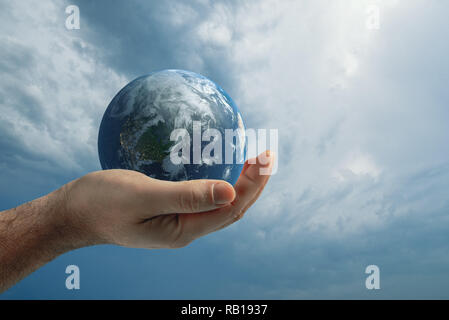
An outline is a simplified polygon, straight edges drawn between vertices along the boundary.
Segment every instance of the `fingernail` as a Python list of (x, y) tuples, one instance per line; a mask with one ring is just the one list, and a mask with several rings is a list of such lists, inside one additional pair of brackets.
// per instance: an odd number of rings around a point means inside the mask
[(225, 204), (231, 202), (234, 198), (234, 193), (232, 189), (230, 188), (228, 184), (224, 183), (217, 183), (213, 185), (213, 195), (214, 203), (217, 204)]
[(269, 150), (267, 150), (259, 156), (259, 164), (262, 166), (266, 166), (270, 165), (273, 158), (273, 153)]

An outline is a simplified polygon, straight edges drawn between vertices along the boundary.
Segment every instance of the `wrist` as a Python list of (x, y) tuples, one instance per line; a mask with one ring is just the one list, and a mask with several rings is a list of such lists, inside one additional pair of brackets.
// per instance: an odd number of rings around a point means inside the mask
[(86, 230), (83, 230), (74, 215), (73, 209), (71, 207), (69, 201), (69, 196), (70, 184), (66, 184), (59, 189), (47, 195), (46, 199), (49, 210), (46, 219), (45, 226), (44, 228), (49, 236), (49, 239), (54, 239), (56, 245), (58, 245), (61, 253), (88, 245), (87, 242), (87, 238)]
[(15, 208), (0, 213), (0, 259), (1, 263), (0, 274), (0, 292), (36, 269), (60, 255), (70, 250), (83, 246), (83, 239), (69, 221), (65, 206), (64, 189), (59, 189), (51, 193)]
[(95, 218), (95, 213), (92, 209), (95, 199), (91, 193), (87, 192), (88, 196), (85, 195), (86, 189), (83, 183), (83, 178), (79, 178), (68, 183), (55, 192), (55, 201), (63, 209), (55, 225), (57, 229), (64, 230), (64, 235), (73, 248), (78, 248), (93, 245), (111, 243), (101, 236), (98, 225), (98, 221)]

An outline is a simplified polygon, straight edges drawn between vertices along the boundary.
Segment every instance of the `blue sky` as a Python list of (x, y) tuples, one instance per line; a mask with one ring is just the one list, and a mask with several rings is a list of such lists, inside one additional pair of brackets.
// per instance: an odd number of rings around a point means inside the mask
[[(67, 253), (34, 273), (0, 296), (4, 299), (17, 298), (143, 298), (287, 298), (449, 298), (449, 149), (447, 145), (449, 133), (449, 44), (447, 40), (449, 2), (436, 0), (238, 1), (78, 1), (40, 2), (0, 0), (0, 211), (45, 194), (75, 178), (100, 168), (96, 143), (101, 116), (115, 93), (134, 78), (152, 71), (169, 68), (186, 69), (205, 75), (222, 86), (239, 106), (248, 128), (279, 129), (279, 167), (260, 199), (239, 223), (178, 250), (141, 250), (107, 246), (96, 246)], [(81, 271), (81, 291), (68, 291), (65, 287), (65, 266), (77, 264)], [(365, 266), (378, 264), (381, 275), (381, 290), (365, 289)], [(75, 4), (80, 7), (81, 30), (66, 30), (65, 6)], [(379, 30), (366, 28), (367, 8), (371, 4), (379, 8)]]

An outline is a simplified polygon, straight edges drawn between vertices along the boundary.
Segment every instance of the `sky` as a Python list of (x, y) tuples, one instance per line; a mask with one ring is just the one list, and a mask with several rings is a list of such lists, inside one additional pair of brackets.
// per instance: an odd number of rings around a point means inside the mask
[[(14, 1), (0, 0), (0, 210), (8, 209), (43, 195), (80, 176), (101, 169), (97, 151), (97, 136), (102, 115), (114, 95), (131, 80), (153, 71), (165, 69), (185, 69), (204, 75), (222, 86), (237, 103), (247, 128), (279, 129), (278, 168), (258, 201), (248, 211), (244, 219), (224, 230), (197, 240), (185, 248), (174, 250), (151, 250), (123, 248), (115, 246), (95, 246), (66, 253), (34, 273), (1, 295), (0, 299), (82, 299), (99, 298), (122, 299), (361, 299), (449, 298), (449, 89), (448, 1), (418, 0), (210, 1), (206, 0), (188, 1)], [(67, 290), (65, 268), (72, 264), (80, 266), (81, 290)], [(65, 25), (67, 5), (77, 5), (80, 10), (80, 30), (68, 30)], [(380, 268), (380, 290), (367, 290), (365, 268), (373, 264)], [(373, 8), (379, 12), (378, 26), (371, 25)]]

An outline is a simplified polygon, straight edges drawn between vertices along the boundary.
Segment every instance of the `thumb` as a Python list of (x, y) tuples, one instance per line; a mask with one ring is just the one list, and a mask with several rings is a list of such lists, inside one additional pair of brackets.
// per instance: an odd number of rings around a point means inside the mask
[(219, 180), (194, 180), (178, 182), (174, 182), (158, 180), (153, 180), (152, 188), (154, 197), (152, 197), (152, 207), (163, 213), (191, 213), (209, 211), (229, 204), (235, 199), (235, 191), (232, 185), (225, 181)]

